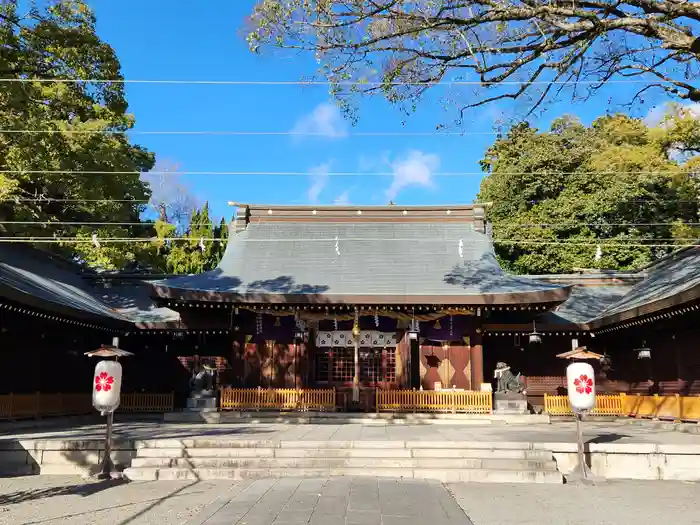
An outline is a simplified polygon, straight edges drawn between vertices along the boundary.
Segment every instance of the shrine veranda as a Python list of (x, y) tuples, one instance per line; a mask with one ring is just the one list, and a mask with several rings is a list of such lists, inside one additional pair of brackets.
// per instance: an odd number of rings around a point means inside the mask
[[(135, 355), (124, 359), (123, 395), (133, 397), (130, 411), (178, 411), (186, 408), (192, 374), (204, 363), (214, 364), (214, 389), (319, 391), (332, 390), (336, 411), (376, 412), (377, 391), (430, 391), (487, 392), (496, 386), (493, 371), (500, 361), (520, 376), (529, 411), (542, 411), (544, 396), (564, 393), (566, 362), (555, 355), (582, 346), (607, 358), (594, 363), (598, 392), (692, 397), (700, 393), (700, 354), (694, 334), (700, 311), (700, 247), (685, 249), (637, 272), (585, 271), (569, 275), (515, 276), (502, 271), (495, 257), (484, 206), (368, 207), (254, 206), (239, 206), (224, 257), (216, 270), (197, 275), (179, 276), (91, 273), (34, 247), (6, 245), (0, 248), (0, 350), (1, 368), (0, 419), (15, 419), (84, 412), (84, 403), (71, 395), (90, 394), (93, 363), (82, 354), (118, 337), (119, 345)], [(171, 396), (150, 406), (140, 398), (147, 394)], [(281, 408), (293, 410), (304, 402), (293, 400)], [(640, 359), (640, 349), (649, 350), (650, 359)]]

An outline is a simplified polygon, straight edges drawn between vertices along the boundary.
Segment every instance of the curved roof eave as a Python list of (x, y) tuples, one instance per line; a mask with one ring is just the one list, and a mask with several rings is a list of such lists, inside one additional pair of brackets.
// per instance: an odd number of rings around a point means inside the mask
[(567, 286), (531, 291), (500, 293), (490, 293), (461, 295), (457, 294), (449, 295), (363, 294), (343, 294), (323, 293), (319, 294), (289, 293), (242, 293), (188, 289), (151, 284), (154, 294), (157, 298), (184, 301), (232, 303), (306, 304), (433, 304), (446, 305), (450, 304), (481, 305), (510, 305), (544, 303), (560, 303), (567, 300), (571, 292), (572, 286)]

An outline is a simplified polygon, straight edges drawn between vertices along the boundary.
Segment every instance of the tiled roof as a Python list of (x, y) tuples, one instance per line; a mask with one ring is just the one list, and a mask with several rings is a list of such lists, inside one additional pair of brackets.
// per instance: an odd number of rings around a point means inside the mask
[(596, 327), (629, 319), (661, 310), (700, 298), (700, 245), (677, 252), (646, 269), (646, 279), (636, 285), (621, 299), (608, 307), (589, 324)]
[(489, 236), (476, 231), (472, 223), (436, 221), (415, 222), (399, 221), (363, 222), (308, 220), (304, 221), (253, 222), (230, 238), (226, 252), (218, 268), (210, 272), (154, 282), (154, 290), (160, 297), (189, 300), (236, 301), (294, 300), (311, 297), (319, 301), (353, 300), (370, 303), (384, 301), (391, 296), (418, 302), (421, 298), (443, 304), (460, 302), (491, 303), (564, 301), (568, 296), (569, 287), (505, 274), (497, 263)]
[(156, 328), (176, 327), (180, 320), (180, 313), (165, 307), (158, 307), (150, 296), (151, 289), (148, 283), (144, 281), (138, 281), (128, 284), (111, 284), (111, 286), (94, 290), (97, 296), (121, 315), (141, 328)]
[(70, 317), (116, 322), (127, 322), (127, 319), (100, 300), (82, 277), (77, 266), (41, 251), (28, 246), (10, 245), (0, 245), (0, 296), (27, 306)]
[(579, 285), (574, 287), (568, 300), (554, 310), (539, 316), (538, 321), (555, 324), (584, 324), (600, 315), (604, 310), (621, 299), (635, 286), (631, 284), (618, 285), (593, 285), (587, 286)]

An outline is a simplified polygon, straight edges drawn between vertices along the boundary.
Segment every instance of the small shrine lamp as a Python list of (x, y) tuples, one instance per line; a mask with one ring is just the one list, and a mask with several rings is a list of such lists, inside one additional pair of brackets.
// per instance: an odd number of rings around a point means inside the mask
[(557, 355), (557, 357), (568, 359), (572, 361), (567, 367), (566, 373), (568, 398), (576, 419), (577, 442), (580, 473), (582, 480), (586, 480), (591, 477), (585, 458), (581, 423), (583, 415), (589, 413), (594, 409), (596, 404), (595, 373), (592, 365), (583, 360), (600, 360), (603, 356), (594, 352), (589, 351), (584, 347), (580, 347), (573, 350)]
[(122, 378), (122, 365), (117, 361), (119, 357), (133, 356), (132, 353), (118, 348), (118, 338), (114, 337), (112, 345), (103, 345), (96, 350), (84, 353), (89, 357), (116, 358), (112, 360), (105, 359), (98, 362), (95, 368), (94, 375), (92, 399), (93, 406), (103, 415), (107, 416), (107, 422), (104, 457), (101, 464), (98, 479), (111, 479), (116, 469), (111, 458), (113, 416), (120, 403), (120, 398)]
[(541, 334), (537, 332), (536, 327), (535, 321), (533, 321), (533, 332), (529, 334), (528, 335), (528, 340), (530, 344), (539, 344), (543, 341), (542, 340)]
[(651, 359), (651, 349), (647, 347), (646, 346), (646, 342), (642, 340), (642, 347), (634, 350), (637, 354), (637, 358), (640, 359)]

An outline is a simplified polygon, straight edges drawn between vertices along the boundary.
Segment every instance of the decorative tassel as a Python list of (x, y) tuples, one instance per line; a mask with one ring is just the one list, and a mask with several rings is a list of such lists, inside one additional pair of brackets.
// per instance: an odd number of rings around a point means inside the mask
[(434, 329), (439, 330), (442, 328), (440, 323), (439, 319), (437, 319), (433, 327)]
[(281, 322), (280, 317), (275, 317), (274, 327), (281, 327)]

